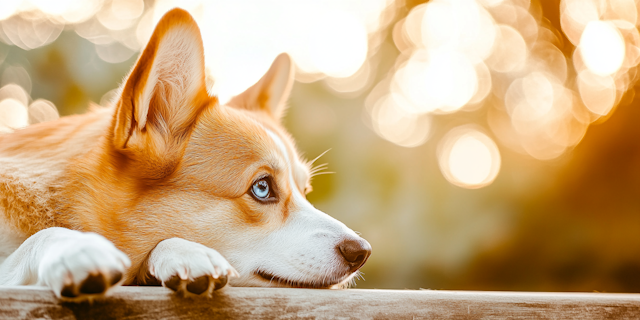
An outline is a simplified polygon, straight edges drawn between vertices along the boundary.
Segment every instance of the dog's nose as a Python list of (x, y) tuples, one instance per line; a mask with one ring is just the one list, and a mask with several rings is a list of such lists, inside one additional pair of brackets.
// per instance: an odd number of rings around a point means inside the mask
[(350, 267), (350, 272), (354, 272), (364, 265), (366, 261), (371, 254), (371, 247), (369, 243), (365, 240), (361, 238), (351, 238), (344, 240), (338, 244), (338, 248), (340, 252), (347, 262)]

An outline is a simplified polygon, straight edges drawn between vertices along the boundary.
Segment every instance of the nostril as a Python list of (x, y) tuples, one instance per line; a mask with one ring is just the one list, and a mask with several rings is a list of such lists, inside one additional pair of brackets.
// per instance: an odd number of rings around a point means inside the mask
[(338, 248), (341, 254), (348, 263), (350, 267), (350, 272), (354, 272), (360, 268), (367, 260), (371, 253), (371, 246), (366, 240), (362, 239), (352, 239), (344, 239), (338, 246)]

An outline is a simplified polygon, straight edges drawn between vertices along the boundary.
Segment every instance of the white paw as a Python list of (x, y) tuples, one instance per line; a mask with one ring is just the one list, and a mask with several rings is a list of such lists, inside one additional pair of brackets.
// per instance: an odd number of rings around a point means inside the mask
[(50, 250), (44, 254), (38, 269), (39, 284), (50, 287), (58, 297), (70, 299), (74, 298), (83, 299), (105, 294), (108, 290), (121, 282), (126, 269), (130, 266), (130, 261), (127, 256), (115, 247), (109, 240), (95, 233), (83, 233), (77, 232), (73, 236), (58, 243)]
[(238, 272), (217, 251), (200, 244), (178, 238), (172, 238), (160, 242), (152, 252), (148, 262), (149, 272), (165, 286), (186, 296), (198, 295), (205, 296), (210, 296), (213, 291), (224, 287), (230, 277), (239, 277)]

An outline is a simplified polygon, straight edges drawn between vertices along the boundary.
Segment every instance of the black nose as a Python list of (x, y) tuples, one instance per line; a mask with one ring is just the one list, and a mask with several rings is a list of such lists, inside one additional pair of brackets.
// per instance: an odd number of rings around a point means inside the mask
[(350, 268), (350, 272), (354, 272), (364, 265), (366, 261), (371, 254), (371, 247), (369, 243), (365, 240), (361, 238), (350, 238), (344, 240), (338, 244), (337, 248), (347, 262)]

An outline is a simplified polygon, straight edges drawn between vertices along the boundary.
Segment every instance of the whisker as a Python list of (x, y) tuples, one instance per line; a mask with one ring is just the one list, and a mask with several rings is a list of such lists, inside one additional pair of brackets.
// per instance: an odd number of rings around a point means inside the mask
[(328, 149), (312, 160), (307, 163), (310, 165), (311, 165), (320, 158), (332, 149), (330, 148)]
[(312, 173), (328, 168), (328, 164), (326, 163), (318, 165), (310, 169), (310, 173)]
[(321, 175), (330, 174), (335, 174), (335, 172), (316, 172), (318, 173), (311, 174), (310, 177), (313, 177)]

